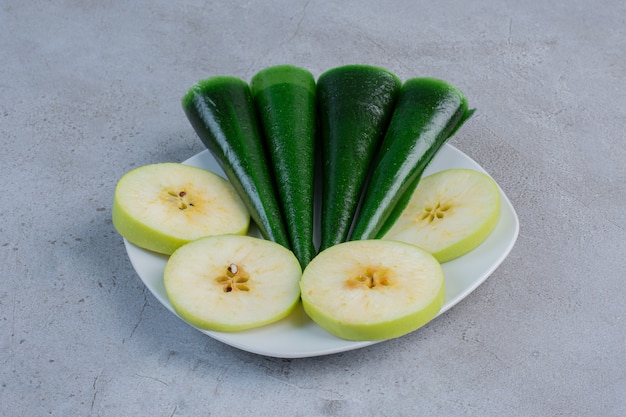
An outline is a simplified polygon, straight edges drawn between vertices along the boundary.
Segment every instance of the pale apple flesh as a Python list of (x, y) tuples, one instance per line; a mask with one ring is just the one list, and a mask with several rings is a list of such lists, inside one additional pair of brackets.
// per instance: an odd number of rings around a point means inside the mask
[(209, 235), (232, 234), (247, 234), (251, 216), (232, 185), (225, 179), (207, 170), (178, 163), (160, 163), (139, 167), (125, 174), (119, 181), (116, 187), (112, 211), (113, 224), (120, 235), (135, 245), (149, 250), (168, 255), (184, 244), (201, 237)]
[(446, 262), (466, 254), (480, 245), (492, 232), (498, 223), (500, 212), (500, 191), (494, 180), (486, 174), (470, 169), (450, 169), (441, 171), (421, 179), (408, 204), (396, 222), (383, 239), (402, 241), (416, 245), (431, 253), (440, 262)]
[(164, 272), (164, 282), (167, 295), (172, 306), (178, 315), (190, 324), (200, 329), (227, 332), (239, 331), (262, 326), (275, 322), (289, 315), (299, 302), (300, 294), (299, 282), (302, 272), (299, 262), (291, 251), (276, 243), (253, 237), (237, 235), (223, 235), (200, 238), (181, 247), (172, 254), (166, 264)]
[(300, 284), (302, 303), (305, 311), (313, 321), (333, 335), (344, 339), (356, 341), (381, 340), (403, 336), (423, 326), (435, 317), (442, 308), (445, 298), (445, 286), (443, 272), (440, 264), (431, 254), (415, 246), (401, 242), (378, 240), (362, 240), (343, 243), (331, 247), (318, 254), (304, 270)]

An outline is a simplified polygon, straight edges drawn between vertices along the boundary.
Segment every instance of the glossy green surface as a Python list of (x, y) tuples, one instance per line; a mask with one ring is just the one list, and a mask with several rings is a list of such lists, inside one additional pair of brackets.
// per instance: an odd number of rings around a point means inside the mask
[(203, 143), (210, 151), (218, 162), (246, 205), (254, 221), (265, 238), (290, 248), (289, 241), (278, 201), (276, 192), (265, 151), (256, 113), (248, 84), (239, 78), (230, 76), (217, 76), (200, 81), (192, 86), (182, 99), (182, 106), (191, 124)]
[(349, 65), (329, 70), (320, 76), (317, 84), (318, 106), (320, 125), (320, 140), (322, 152), (322, 179), (321, 250), (346, 240), (358, 205), (362, 190), (370, 170), (371, 163), (379, 147), (391, 117), (401, 83), (397, 76), (385, 69), (366, 65)]
[(382, 237), (393, 224), (404, 208), (427, 166), (444, 144), (475, 111), (469, 110), (466, 98), (459, 89), (443, 81), (430, 78), (414, 78), (406, 81), (402, 87), (394, 113), (373, 169), (370, 181), (364, 195), (362, 206), (356, 220), (350, 240), (356, 240)]
[(315, 256), (315, 248), (313, 243), (315, 162), (316, 111), (315, 94), (315, 79), (308, 70), (292, 66), (283, 65), (264, 69), (255, 75), (251, 81), (252, 96), (258, 112), (271, 163), (271, 168), (277, 185), (279, 201), (284, 218), (291, 246), (303, 268)]

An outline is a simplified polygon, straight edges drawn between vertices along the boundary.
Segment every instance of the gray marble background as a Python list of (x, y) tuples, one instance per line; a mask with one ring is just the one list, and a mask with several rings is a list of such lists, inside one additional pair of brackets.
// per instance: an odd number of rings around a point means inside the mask
[[(625, 278), (626, 230), (626, 5), (620, 0), (551, 2), (515, 1), (363, 1), (291, 0), (210, 2), (195, 0), (167, 1), (0, 1), (0, 175), (0, 258), (4, 271), (0, 280), (0, 415), (5, 416), (444, 416), (623, 416), (626, 412), (626, 282)], [(221, 344), (186, 325), (160, 305), (137, 277), (109, 217), (115, 183), (128, 170), (148, 163), (185, 160), (203, 149), (181, 110), (180, 99), (190, 84), (213, 74), (231, 74), (247, 79), (266, 66), (284, 63), (306, 67), (316, 75), (332, 67), (355, 62), (386, 66), (403, 79), (424, 75), (442, 78), (460, 87), (479, 111), (450, 142), (480, 163), (499, 183), (517, 210), (521, 225), (519, 238), (509, 257), (484, 284), (456, 307), (413, 334), (356, 351), (305, 359), (281, 359), (259, 356)]]

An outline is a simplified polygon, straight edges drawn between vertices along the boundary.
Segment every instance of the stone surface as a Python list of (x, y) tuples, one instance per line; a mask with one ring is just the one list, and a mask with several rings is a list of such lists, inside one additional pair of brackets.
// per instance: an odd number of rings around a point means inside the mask
[[(626, 85), (626, 5), (620, 0), (554, 2), (440, 1), (270, 1), (266, 2), (148, 1), (0, 1), (0, 166), (2, 198), (0, 204), (0, 260), (4, 268), (0, 285), (0, 416), (343, 416), (623, 416), (626, 411), (626, 309), (624, 305), (626, 265), (626, 138), (624, 134)], [(521, 225), (519, 238), (509, 257), (482, 286), (454, 308), (411, 335), (355, 351), (305, 359), (283, 359), (260, 356), (222, 344), (185, 325), (158, 302), (137, 277), (109, 217), (115, 183), (128, 170), (148, 163), (185, 160), (203, 149), (180, 108), (180, 97), (193, 82), (215, 74), (231, 74), (247, 79), (266, 66), (287, 62), (309, 68), (316, 76), (332, 67), (349, 63), (366, 63), (388, 67), (403, 79), (425, 75), (445, 79), (460, 87), (479, 111), (451, 142), (481, 164), (499, 183), (517, 210)]]

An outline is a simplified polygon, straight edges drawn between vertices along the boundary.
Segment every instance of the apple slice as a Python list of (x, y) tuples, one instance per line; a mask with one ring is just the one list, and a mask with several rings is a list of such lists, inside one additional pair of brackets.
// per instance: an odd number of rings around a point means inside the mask
[(112, 210), (112, 222), (119, 234), (135, 245), (150, 250), (168, 255), (184, 244), (203, 236), (225, 234), (246, 234), (250, 223), (249, 212), (230, 183), (222, 177), (203, 169), (178, 163), (158, 163), (139, 167), (129, 172), (120, 179), (116, 187)]
[(299, 262), (293, 253), (280, 244), (254, 237), (235, 235), (222, 235), (200, 238), (181, 247), (173, 253), (167, 262), (164, 271), (164, 283), (166, 292), (170, 302), (179, 316), (190, 324), (200, 329), (229, 332), (262, 326), (284, 318), (292, 311), (299, 301), (299, 282), (302, 272)]
[(491, 233), (498, 223), (500, 211), (500, 194), (498, 186), (492, 178), (485, 174), (471, 169), (448, 169), (422, 178), (401, 215), (383, 239), (403, 241), (420, 247), (431, 253), (441, 263), (460, 257), (479, 246)]
[(444, 276), (441, 266), (431, 254), (415, 246), (403, 242), (379, 240), (356, 240), (332, 246), (318, 254), (305, 268), (300, 282), (302, 303), (305, 311), (318, 325), (337, 337), (357, 341), (390, 339), (407, 334), (423, 326), (437, 315), (445, 300)]

